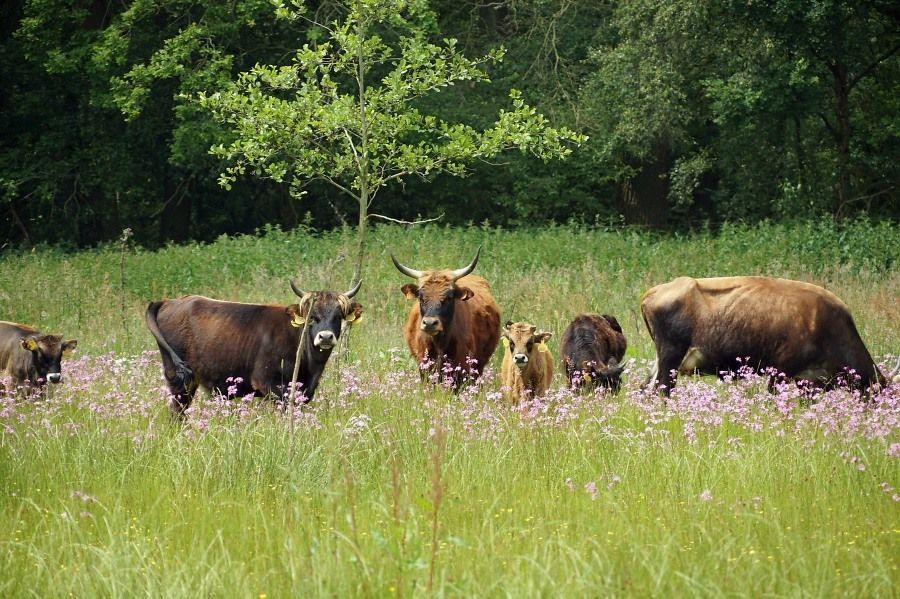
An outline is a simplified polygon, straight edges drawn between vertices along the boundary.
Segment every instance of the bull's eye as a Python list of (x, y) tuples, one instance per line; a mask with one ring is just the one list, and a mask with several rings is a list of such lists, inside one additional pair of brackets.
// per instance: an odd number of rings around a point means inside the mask
[(533, 348), (533, 341), (529, 341), (526, 345), (527, 352), (531, 352)]

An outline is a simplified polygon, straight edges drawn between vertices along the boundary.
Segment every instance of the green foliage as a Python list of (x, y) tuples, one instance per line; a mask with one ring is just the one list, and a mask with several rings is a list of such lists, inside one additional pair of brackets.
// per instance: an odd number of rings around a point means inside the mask
[[(569, 154), (569, 144), (582, 138), (567, 129), (555, 129), (515, 91), (511, 92), (512, 110), (502, 110), (493, 128), (483, 131), (422, 112), (415, 105), (423, 97), (459, 83), (489, 81), (483, 66), (501, 60), (502, 50), (494, 50), (472, 61), (458, 51), (456, 39), (445, 39), (440, 45), (427, 42), (419, 32), (421, 26), (414, 20), (423, 8), (408, 11), (405, 1), (350, 3), (346, 17), (340, 23), (316, 24), (320, 33), (313, 44), (306, 44), (297, 52), (289, 66), (258, 66), (240, 75), (232, 89), (199, 96), (200, 104), (234, 128), (236, 140), (216, 146), (213, 152), (233, 163), (219, 180), (228, 187), (241, 172), (282, 181), (289, 178), (297, 191), (312, 179), (324, 179), (357, 199), (372, 200), (383, 186), (410, 175), (428, 177), (440, 172), (462, 175), (470, 161), (489, 158), (514, 147), (545, 159)], [(392, 42), (378, 33), (378, 28), (389, 24), (398, 39)]]
[[(367, 160), (366, 177), (396, 178), (370, 185), (381, 214), (407, 219), (443, 214), (444, 223), (528, 226), (549, 222), (632, 223), (686, 230), (729, 221), (816, 219), (824, 214), (852, 220), (858, 214), (898, 220), (900, 175), (900, 54), (895, 11), (885, 2), (779, 0), (771, 3), (629, 0), (615, 3), (538, 0), (462, 3), (454, 0), (366, 1), (357, 5), (372, 16), (366, 32), (347, 25), (351, 12), (341, 2), (170, 0), (135, 0), (114, 5), (66, 0), (10, 0), (0, 10), (0, 213), (0, 246), (59, 243), (83, 247), (115, 240), (126, 226), (134, 230), (136, 243), (157, 248), (168, 240), (213, 242), (220, 234), (247, 233), (271, 223), (291, 229), (307, 219), (320, 229), (344, 226), (356, 210), (332, 181), (360, 195), (353, 169)], [(372, 69), (363, 80), (371, 118), (365, 123), (368, 152), (353, 156), (343, 126), (359, 151), (361, 135), (357, 41)], [(570, 130), (592, 136), (563, 162), (545, 159), (572, 149)], [(216, 182), (228, 167), (252, 175), (232, 181), (227, 193)]]
[(714, 207), (706, 211), (716, 219), (803, 217), (827, 213), (848, 217), (861, 209), (870, 213), (879, 207), (896, 216), (896, 170), (876, 161), (882, 150), (871, 152), (875, 145), (890, 153), (880, 134), (872, 145), (868, 127), (879, 122), (881, 132), (894, 130), (898, 116), (893, 99), (886, 106), (872, 100), (897, 87), (899, 39), (891, 11), (882, 5), (845, 2), (800, 3), (787, 0), (770, 4), (731, 2), (711, 4), (687, 0), (672, 2), (640, 1), (618, 3), (611, 20), (599, 28), (598, 43), (590, 61), (596, 68), (581, 92), (591, 115), (589, 123), (596, 160), (617, 180), (629, 177), (652, 163), (662, 163), (669, 180), (669, 198), (679, 218), (702, 215), (701, 209), (683, 210), (698, 199)]

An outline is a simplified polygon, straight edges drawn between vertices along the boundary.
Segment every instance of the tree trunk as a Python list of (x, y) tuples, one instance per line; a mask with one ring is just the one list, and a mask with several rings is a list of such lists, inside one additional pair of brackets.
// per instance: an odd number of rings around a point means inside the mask
[(656, 145), (652, 154), (639, 165), (639, 172), (621, 184), (619, 193), (621, 210), (626, 224), (643, 226), (651, 228), (663, 228), (668, 224), (670, 208), (668, 197), (669, 185), (668, 172), (671, 160), (668, 143), (661, 140)]
[(173, 177), (173, 171), (167, 164), (164, 168), (163, 196), (165, 201), (160, 217), (160, 241), (172, 241), (179, 243), (188, 241), (190, 237), (192, 209), (190, 194), (184, 187), (180, 189)]
[(838, 61), (831, 66), (834, 78), (835, 110), (836, 123), (835, 134), (837, 150), (838, 172), (836, 188), (837, 202), (836, 216), (840, 217), (845, 206), (849, 203), (851, 190), (850, 173), (850, 138), (851, 134), (850, 119), (849, 96), (850, 87), (848, 81), (847, 67), (843, 62)]

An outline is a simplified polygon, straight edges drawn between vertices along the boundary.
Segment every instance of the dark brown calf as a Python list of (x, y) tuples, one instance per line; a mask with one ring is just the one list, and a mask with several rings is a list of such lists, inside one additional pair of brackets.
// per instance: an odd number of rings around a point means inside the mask
[(563, 333), (561, 344), (561, 357), (570, 386), (580, 388), (587, 386), (600, 385), (615, 390), (619, 389), (621, 375), (624, 369), (620, 363), (624, 356), (627, 346), (627, 341), (617, 320), (613, 316), (592, 314), (583, 314), (575, 317)]

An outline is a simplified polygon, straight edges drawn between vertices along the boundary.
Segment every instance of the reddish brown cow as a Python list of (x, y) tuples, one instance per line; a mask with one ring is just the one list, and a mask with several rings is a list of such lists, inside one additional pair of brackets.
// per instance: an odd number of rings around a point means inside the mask
[(561, 357), (570, 386), (576, 388), (599, 385), (615, 390), (619, 388), (621, 375), (625, 367), (620, 364), (627, 347), (627, 341), (617, 320), (613, 316), (592, 314), (583, 314), (575, 317), (563, 333), (561, 344)]
[(33, 386), (42, 388), (46, 382), (55, 383), (61, 382), (61, 358), (71, 355), (77, 344), (77, 340), (65, 340), (59, 335), (42, 334), (36, 329), (27, 325), (4, 321), (0, 321), (0, 374), (8, 377), (15, 388), (27, 382)]
[(850, 383), (859, 388), (886, 382), (886, 378), (876, 367), (856, 328), (847, 306), (833, 293), (811, 283), (758, 276), (736, 276), (698, 279), (684, 277), (653, 287), (645, 293), (641, 301), (641, 311), (657, 352), (656, 372), (649, 378), (668, 393), (675, 382), (675, 373), (723, 374), (744, 364), (760, 369), (772, 368), (789, 377), (831, 387), (849, 369), (860, 378)]
[(407, 343), (413, 356), (419, 364), (433, 361), (430, 367), (422, 370), (423, 377), (434, 371), (451, 376), (457, 387), (466, 378), (480, 376), (496, 347), (499, 339), (500, 311), (484, 278), (470, 274), (476, 266), (480, 253), (480, 247), (470, 265), (456, 270), (417, 270), (404, 266), (391, 254), (392, 261), (400, 272), (415, 279), (417, 284), (403, 284), (401, 290), (407, 298), (417, 302), (410, 310), (404, 332)]
[(298, 346), (303, 338), (298, 376), (299, 390), (308, 402), (313, 398), (325, 366), (340, 335), (343, 321), (353, 322), (361, 315), (362, 305), (350, 301), (359, 289), (360, 283), (345, 294), (324, 291), (304, 292), (291, 283), (291, 287), (301, 299), (299, 303), (287, 306), (250, 304), (220, 301), (200, 296), (192, 296), (149, 303), (146, 315), (147, 325), (159, 345), (164, 368), (164, 374), (174, 401), (171, 407), (174, 414), (180, 417), (190, 404), (198, 386), (221, 391), (233, 387), (237, 394), (286, 395), (290, 388)]
[(501, 380), (506, 400), (513, 403), (543, 395), (549, 387), (553, 377), (553, 358), (545, 343), (553, 334), (549, 332), (537, 331), (536, 327), (526, 322), (517, 322), (507, 321), (502, 335), (505, 348), (501, 369)]

